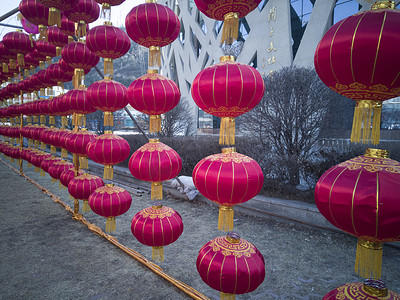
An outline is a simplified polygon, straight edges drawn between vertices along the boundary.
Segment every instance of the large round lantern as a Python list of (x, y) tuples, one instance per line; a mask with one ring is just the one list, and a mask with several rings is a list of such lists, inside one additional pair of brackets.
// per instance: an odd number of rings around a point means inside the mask
[(263, 79), (257, 70), (250, 66), (235, 62), (233, 56), (223, 56), (220, 63), (202, 70), (195, 78), (191, 87), (192, 96), (196, 104), (205, 112), (221, 118), (220, 137), (219, 144), (234, 145), (235, 141), (235, 117), (239, 116), (253, 109), (261, 100), (264, 94), (265, 87)]
[(161, 66), (161, 57), (160, 48), (170, 44), (178, 37), (180, 29), (180, 23), (177, 15), (168, 7), (157, 3), (145, 3), (134, 7), (133, 7), (126, 17), (125, 21), (126, 31), (129, 37), (135, 42), (145, 47), (149, 48), (149, 67)]
[(104, 182), (100, 177), (86, 173), (75, 177), (69, 182), (68, 187), (69, 192), (72, 197), (79, 200), (83, 200), (82, 212), (86, 212), (91, 210), (88, 203), (89, 196), (98, 188), (104, 186)]
[(132, 175), (140, 180), (152, 182), (151, 197), (152, 200), (162, 200), (162, 181), (172, 179), (178, 175), (182, 167), (182, 161), (177, 152), (168, 146), (160, 142), (159, 139), (150, 139), (148, 143), (144, 145), (134, 152), (129, 161), (129, 169)]
[(105, 165), (104, 170), (104, 174), (103, 179), (113, 179), (113, 165), (120, 163), (124, 161), (129, 157), (130, 151), (130, 147), (128, 142), (123, 138), (113, 134), (110, 130), (104, 134), (97, 137), (90, 141), (87, 145), (86, 152), (89, 158), (94, 161), (101, 164)]
[(61, 184), (66, 188), (68, 188), (69, 182), (76, 177), (81, 175), (85, 173), (84, 171), (80, 169), (81, 170), (77, 171), (73, 169), (67, 169), (62, 172), (59, 179)]
[(117, 187), (112, 184), (106, 184), (106, 185), (95, 190), (89, 197), (88, 201), (91, 208), (93, 212), (106, 218), (107, 218), (105, 232), (111, 232), (115, 231), (116, 227), (116, 222), (114, 218), (125, 213), (129, 210), (132, 202), (132, 198), (130, 194), (125, 190), (120, 187)]
[(242, 294), (254, 291), (263, 281), (265, 277), (265, 262), (263, 256), (255, 246), (246, 240), (240, 238), (237, 234), (232, 232), (225, 236), (218, 237), (205, 244), (200, 250), (197, 258), (196, 265), (198, 271), (203, 281), (212, 288), (221, 292), (221, 299), (226, 300), (235, 300), (235, 294)]
[(65, 137), (65, 145), (67, 150), (72, 153), (78, 156), (79, 156), (81, 168), (86, 169), (88, 168), (87, 155), (86, 148), (88, 143), (96, 137), (96, 134), (86, 130), (87, 129), (83, 129), (83, 130), (77, 132), (73, 132), (69, 134), (69, 135)]
[(15, 60), (16, 58), (16, 57), (15, 53), (11, 52), (4, 44), (3, 41), (0, 41), (0, 61), (2, 64), (2, 72), (9, 77), (7, 73), (9, 73), (9, 67), (8, 69), (9, 60)]
[(56, 163), (56, 162), (61, 161), (61, 159), (57, 157), (52, 156), (47, 158), (46, 158), (42, 161), (40, 167), (41, 165), (41, 171), (40, 176), (45, 176), (45, 172), (48, 173), (50, 167)]
[(146, 114), (150, 115), (150, 125), (149, 132), (152, 133), (161, 131), (161, 114), (165, 113), (173, 109), (179, 102), (181, 95), (180, 91), (175, 82), (159, 74), (153, 70), (149, 70), (147, 74), (133, 81), (129, 87), (127, 93), (127, 99), (130, 105), (135, 109)]
[(378, 279), (381, 275), (382, 247), (384, 242), (392, 242), (400, 240), (400, 193), (400, 163), (394, 160), (388, 159), (388, 151), (377, 149), (367, 149), (366, 154), (336, 165), (324, 173), (317, 183), (315, 190), (315, 199), (317, 207), (323, 216), (336, 227), (358, 238), (356, 261), (356, 271), (361, 277)]
[(201, 160), (195, 167), (193, 171), (193, 182), (197, 189), (208, 199), (220, 205), (218, 227), (219, 230), (229, 231), (233, 229), (233, 206), (248, 201), (259, 193), (262, 188), (264, 179), (261, 168), (256, 161), (249, 157), (235, 152), (235, 148), (223, 148), (222, 153), (209, 156)]
[(61, 56), (61, 51), (63, 46), (64, 47), (68, 42), (68, 36), (61, 31), (57, 26), (52, 26), (47, 29), (48, 36), (48, 42), (55, 46), (56, 48), (56, 56)]
[(113, 80), (110, 77), (106, 76), (102, 81), (95, 82), (88, 87), (86, 94), (87, 99), (91, 104), (94, 108), (100, 110), (104, 112), (104, 126), (113, 126), (113, 112), (117, 111), (123, 108), (128, 104), (127, 97), (127, 89), (124, 85)]
[(87, 34), (86, 39), (86, 43), (89, 49), (95, 54), (100, 57), (104, 58), (104, 74), (113, 76), (113, 60), (123, 56), (129, 51), (130, 47), (130, 40), (124, 31), (119, 28), (115, 27), (109, 22), (105, 22), (103, 26), (97, 26), (91, 29)]
[(30, 39), (28, 35), (18, 31), (14, 32), (11, 32), (6, 34), (3, 38), (3, 42), (4, 46), (8, 48), (8, 50), (12, 52), (13, 53), (17, 54), (17, 62), (20, 67), (24, 67), (25, 62), (24, 61), (24, 56), (34, 50), (36, 45), (35, 41), (31, 40)]
[(37, 0), (42, 4), (47, 7), (49, 8), (49, 12), (48, 25), (57, 25), (61, 28), (61, 11), (66, 11), (70, 10), (74, 8), (78, 0)]
[[(74, 168), (74, 165), (71, 163), (64, 160), (59, 160), (49, 167), (48, 172), (49, 174), (52, 178), (52, 182), (56, 182), (60, 179), (61, 175), (65, 170), (69, 170)], [(59, 185), (60, 189), (62, 185), (60, 181)]]
[(86, 125), (86, 120), (85, 115), (91, 113), (95, 112), (96, 110), (86, 96), (86, 89), (83, 85), (81, 87), (68, 91), (63, 97), (62, 101), (67, 103), (70, 111), (77, 114), (76, 116), (75, 125), (82, 125), (84, 128)]
[(53, 63), (55, 64), (51, 64), (46, 70), (48, 77), (52, 79), (52, 81), (56, 82), (58, 86), (64, 89), (64, 83), (72, 80), (72, 76), (68, 75), (67, 73), (63, 71), (58, 63)]
[(153, 260), (162, 262), (164, 259), (164, 254), (163, 247), (175, 242), (183, 232), (183, 225), (181, 215), (171, 208), (163, 206), (159, 203), (155, 203), (155, 205), (144, 209), (137, 213), (132, 219), (131, 228), (132, 233), (139, 242), (145, 245), (152, 247)]
[(400, 295), (392, 291), (388, 290), (387, 286), (384, 282), (380, 280), (366, 279), (364, 283), (358, 282), (354, 282), (349, 284), (345, 284), (333, 290), (324, 296), (322, 300), (333, 300), (337, 299), (344, 300), (357, 300), (361, 299), (376, 300), (400, 300)]
[(36, 42), (36, 49), (40, 55), (45, 57), (46, 58), (46, 62), (49, 66), (52, 62), (52, 58), (56, 56), (57, 55), (56, 51), (56, 47), (52, 44), (44, 40), (43, 40)]
[(394, 1), (382, 1), (372, 5), (371, 10), (361, 12), (339, 21), (328, 30), (318, 45), (315, 53), (314, 62), (317, 73), (323, 82), (332, 90), (357, 102), (354, 115), (351, 141), (378, 144), (380, 137), (380, 125), (382, 101), (400, 96), (400, 75), (399, 77), (400, 62), (392, 59), (397, 55), (396, 49), (400, 47), (400, 38), (398, 31), (400, 24), (400, 12), (395, 9)]
[(87, 24), (91, 23), (97, 20), (99, 16), (100, 12), (99, 5), (95, 1), (91, 0), (78, 0), (75, 6), (70, 10), (64, 12), (65, 16), (70, 20), (76, 23), (78, 23), (78, 27), (76, 31), (76, 35), (78, 38), (83, 37), (86, 35)]
[(195, 0), (195, 3), (198, 9), (208, 17), (215, 20), (224, 21), (223, 26), (223, 31), (221, 39), (221, 43), (231, 44), (233, 43), (233, 39), (237, 39), (239, 26), (239, 19), (244, 17), (247, 15), (257, 7), (262, 0), (240, 0), (230, 1), (208, 0)]
[(19, 10), (25, 19), (26, 19), (31, 23), (38, 26), (39, 32), (39, 40), (46, 38), (47, 34), (47, 30), (49, 13), (49, 9), (43, 5), (37, 0), (22, 0), (19, 5)]

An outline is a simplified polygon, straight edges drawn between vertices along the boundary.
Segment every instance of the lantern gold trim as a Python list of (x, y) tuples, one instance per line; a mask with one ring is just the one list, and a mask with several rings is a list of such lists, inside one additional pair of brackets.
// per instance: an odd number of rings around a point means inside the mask
[(225, 13), (224, 18), (223, 28), (220, 45), (221, 44), (232, 44), (233, 40), (237, 40), (238, 35), (239, 23), (239, 17), (238, 13), (232, 12), (230, 12), (226, 14)]
[(389, 158), (389, 151), (387, 150), (381, 149), (367, 148), (365, 152), (364, 156), (375, 158)]
[(383, 0), (385, 1), (378, 1), (372, 4), (371, 6), (371, 10), (384, 9), (396, 9), (396, 5), (395, 5), (394, 1), (389, 1)]

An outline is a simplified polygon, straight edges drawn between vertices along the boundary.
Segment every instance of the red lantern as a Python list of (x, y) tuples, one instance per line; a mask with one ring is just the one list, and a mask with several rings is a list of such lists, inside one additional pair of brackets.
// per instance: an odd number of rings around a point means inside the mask
[(104, 112), (104, 126), (113, 126), (113, 112), (117, 111), (125, 107), (128, 103), (126, 93), (127, 95), (127, 88), (123, 85), (113, 80), (106, 76), (103, 80), (94, 83), (89, 86), (86, 93), (86, 97), (93, 107)]
[[(55, 182), (59, 180), (61, 176), (62, 173), (66, 170), (72, 170), (74, 167), (74, 165), (64, 160), (60, 160), (56, 162), (53, 165), (49, 167), (48, 172), (49, 174), (52, 178), (52, 182)], [(59, 184), (60, 189), (62, 186), (61, 181)]]
[(70, 111), (77, 114), (76, 121), (75, 119), (76, 124), (81, 125), (85, 127), (86, 125), (86, 120), (84, 115), (95, 112), (96, 110), (89, 101), (86, 96), (86, 89), (83, 85), (80, 88), (74, 89), (67, 92), (63, 97), (63, 102), (67, 103)]
[(129, 161), (129, 169), (132, 175), (140, 180), (152, 182), (151, 199), (162, 199), (162, 181), (172, 179), (178, 175), (182, 167), (182, 162), (180, 157), (177, 152), (168, 146), (160, 142), (159, 139), (150, 139), (148, 143), (144, 145), (134, 152)]
[(9, 60), (15, 60), (16, 58), (16, 57), (15, 53), (11, 52), (4, 44), (3, 41), (0, 41), (0, 60), (2, 64), (2, 72), (8, 75), (9, 69), (8, 66)]
[(249, 157), (235, 152), (235, 148), (223, 148), (222, 153), (209, 156), (201, 160), (195, 167), (193, 171), (193, 182), (197, 189), (208, 199), (220, 205), (218, 227), (219, 230), (229, 231), (233, 229), (233, 206), (248, 201), (259, 193), (262, 188), (264, 179), (261, 168), (256, 161)]
[(398, 192), (400, 188), (400, 163), (388, 158), (388, 151), (376, 149), (367, 149), (365, 155), (354, 158), (339, 164), (325, 172), (316, 184), (315, 193), (315, 199), (317, 207), (323, 216), (336, 227), (350, 234), (358, 237), (356, 264), (356, 273), (365, 278), (380, 278), (382, 257), (382, 242), (392, 242), (400, 240), (400, 197)]
[(171, 208), (162, 205), (158, 203), (155, 205), (144, 209), (137, 213), (132, 219), (131, 228), (132, 233), (139, 242), (145, 245), (153, 247), (153, 260), (162, 262), (164, 259), (164, 254), (163, 247), (175, 242), (183, 232), (183, 225), (181, 215)]
[(81, 175), (85, 173), (84, 172), (83, 170), (79, 170), (77, 173), (77, 176), (75, 176), (76, 171), (73, 169), (69, 169), (62, 172), (59, 179), (61, 184), (65, 187), (68, 188), (69, 183), (73, 178)]
[(86, 152), (89, 158), (94, 161), (101, 164), (105, 165), (104, 170), (104, 174), (103, 179), (113, 179), (113, 165), (120, 163), (124, 161), (129, 157), (130, 151), (130, 147), (128, 142), (123, 138), (106, 131), (105, 134), (99, 136), (90, 141), (87, 145)]
[(380, 137), (380, 125), (382, 101), (400, 96), (400, 79), (398, 75), (400, 67), (400, 62), (392, 59), (397, 55), (396, 49), (400, 47), (400, 37), (397, 32), (400, 25), (400, 12), (396, 10), (393, 1), (383, 1), (372, 5), (371, 10), (361, 12), (339, 21), (328, 30), (318, 45), (315, 53), (314, 62), (317, 73), (323, 82), (332, 90), (357, 102), (353, 122), (353, 128), (350, 141), (378, 144)]
[(123, 56), (129, 51), (130, 47), (130, 40), (124, 31), (116, 27), (112, 26), (110, 22), (105, 22), (104, 25), (95, 27), (90, 30), (87, 34), (86, 39), (86, 43), (89, 49), (95, 54), (100, 57), (104, 58), (104, 74), (113, 76), (113, 60)]
[(38, 152), (32, 152), (31, 155), (30, 163), (35, 166), (35, 172), (39, 172), (40, 170), (42, 161), (45, 159), (52, 157), (51, 155), (41, 151), (36, 151)]
[(60, 158), (51, 156), (52, 157), (46, 158), (42, 161), (40, 165), (41, 167), (41, 171), (40, 176), (45, 176), (45, 172), (48, 173), (50, 167), (55, 163), (62, 160)]
[(173, 109), (179, 102), (181, 95), (180, 91), (175, 82), (163, 76), (158, 74), (153, 70), (149, 70), (147, 74), (133, 81), (129, 87), (127, 93), (127, 99), (129, 103), (135, 109), (146, 114), (150, 115), (150, 127), (149, 132), (152, 133), (161, 131), (161, 119), (160, 115)]
[(24, 61), (24, 57), (27, 53), (28, 54), (34, 50), (36, 44), (34, 40), (30, 40), (29, 36), (28, 35), (18, 31), (14, 32), (11, 32), (6, 34), (3, 38), (3, 42), (4, 46), (8, 48), (8, 50), (12, 52), (13, 53), (17, 54), (17, 62), (19, 66), (24, 67), (25, 62)]
[(84, 129), (83, 130), (76, 132), (70, 133), (66, 138), (65, 146), (68, 151), (80, 157), (80, 164), (81, 168), (86, 169), (88, 168), (86, 148), (87, 144), (97, 136), (93, 133)]
[[(28, 53), (30, 54), (25, 55), (24, 60), (24, 69), (26, 70), (24, 74), (25, 77), (28, 77), (29, 75), (29, 70), (31, 70), (33, 72), (34, 69), (39, 66), (39, 61), (34, 58), (33, 53)], [(26, 78), (24, 81), (27, 80)]]
[(48, 25), (53, 25), (57, 24), (60, 28), (61, 26), (61, 11), (65, 11), (73, 9), (76, 4), (78, 0), (39, 0), (43, 5), (49, 8), (49, 12)]
[(57, 26), (53, 26), (49, 27), (47, 32), (48, 34), (48, 42), (55, 46), (56, 48), (56, 56), (61, 56), (61, 50), (68, 42), (68, 36), (61, 31)]
[(94, 192), (98, 188), (104, 186), (104, 182), (100, 177), (88, 174), (89, 173), (85, 173), (78, 176), (69, 181), (68, 190), (71, 196), (76, 199), (85, 201), (83, 203), (82, 212), (90, 211), (90, 208), (88, 204), (89, 195)]
[(48, 76), (53, 82), (57, 83), (57, 85), (63, 89), (64, 87), (64, 82), (68, 82), (72, 80), (72, 76), (63, 71), (58, 63), (53, 63), (55, 64), (51, 64), (46, 70)]
[(221, 43), (232, 44), (233, 39), (237, 39), (238, 32), (239, 26), (239, 19), (244, 17), (247, 15), (257, 7), (262, 0), (240, 0), (230, 1), (208, 0), (195, 0), (195, 3), (198, 9), (208, 17), (215, 20), (224, 21), (222, 34)]
[(68, 44), (64, 46), (61, 52), (62, 57), (65, 62), (75, 69), (75, 74), (74, 72), (75, 80), (75, 88), (78, 88), (81, 82), (81, 79), (84, 74), (84, 69), (90, 69), (96, 66), (99, 61), (99, 57), (90, 51), (88, 47), (82, 42), (74, 42)]
[(207, 68), (198, 73), (194, 80), (191, 88), (192, 96), (196, 104), (205, 112), (221, 118), (220, 137), (219, 144), (234, 145), (235, 141), (235, 117), (239, 116), (253, 109), (261, 100), (264, 94), (265, 87), (263, 79), (257, 70), (250, 66), (238, 63), (233, 61), (233, 57), (227, 56), (223, 56), (220, 63)]
[(326, 295), (324, 297), (322, 300), (335, 300), (333, 299), (350, 300), (366, 299), (371, 300), (400, 300), (400, 295), (394, 292), (389, 290), (384, 282), (380, 280), (367, 279), (363, 282), (365, 283), (355, 282), (343, 285), (333, 290)]
[(116, 217), (125, 213), (129, 210), (132, 202), (132, 198), (130, 194), (122, 188), (114, 186), (113, 184), (106, 184), (106, 185), (95, 190), (89, 197), (88, 201), (91, 208), (95, 213), (104, 217), (107, 218), (105, 232), (111, 232), (115, 231), (116, 227), (115, 218)]
[(22, 0), (19, 5), (19, 10), (25, 19), (26, 19), (31, 23), (38, 26), (39, 32), (39, 40), (47, 37), (46, 30), (47, 30), (49, 13), (49, 9), (43, 5), (37, 0)]
[(149, 48), (149, 66), (152, 67), (161, 65), (161, 59), (160, 48), (170, 44), (178, 37), (180, 29), (180, 23), (176, 14), (169, 7), (156, 3), (144, 3), (133, 8), (128, 14), (125, 19), (126, 31), (129, 37), (135, 42), (145, 47)]
[(205, 244), (200, 250), (197, 258), (196, 265), (198, 271), (203, 281), (212, 288), (221, 292), (221, 299), (235, 299), (235, 294), (242, 294), (254, 291), (263, 281), (265, 277), (265, 262), (263, 256), (255, 246), (249, 242), (241, 238), (235, 233), (230, 233), (226, 236), (218, 237)]
[(56, 56), (57, 55), (56, 51), (56, 47), (52, 44), (44, 40), (43, 40), (36, 42), (36, 49), (40, 56), (45, 57), (46, 62), (49, 66), (52, 62), (52, 58)]
[(96, 21), (98, 18), (100, 13), (100, 9), (98, 4), (92, 0), (78, 0), (77, 4), (70, 10), (64, 12), (65, 16), (70, 20), (78, 24), (78, 28), (75, 33), (78, 38), (83, 37), (86, 35), (87, 24)]

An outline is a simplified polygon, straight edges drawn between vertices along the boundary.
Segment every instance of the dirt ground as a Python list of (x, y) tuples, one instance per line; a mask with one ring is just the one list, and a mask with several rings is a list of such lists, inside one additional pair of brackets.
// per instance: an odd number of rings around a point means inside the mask
[[(73, 220), (70, 214), (31, 184), (0, 162), (0, 210), (1, 214), (0, 275), (0, 299), (188, 299), (188, 297), (103, 239), (94, 234), (80, 223)], [(234, 230), (243, 238), (254, 244), (264, 256), (266, 263), (266, 278), (259, 288), (250, 294), (238, 295), (236, 299), (300, 299), (305, 300), (320, 299), (331, 290), (343, 284), (363, 280), (354, 273), (356, 238), (341, 234), (291, 223), (270, 217), (253, 217), (235, 212)], [(211, 299), (219, 299), (219, 293), (206, 285), (198, 275), (195, 264), (199, 249), (210, 240), (225, 234), (217, 230), (218, 211), (214, 206), (205, 203), (164, 197), (164, 205), (173, 208), (182, 215), (184, 226), (183, 234), (175, 243), (164, 248), (165, 262), (160, 265), (167, 273), (191, 286)], [(131, 219), (140, 210), (151, 205), (149, 193), (145, 193), (141, 196), (133, 196), (132, 206), (126, 214), (117, 218), (117, 230), (113, 235), (123, 244), (151, 259), (151, 248), (140, 244), (133, 236), (130, 230)], [(382, 278), (391, 290), (400, 293), (400, 250), (384, 246)], [(67, 191), (58, 189), (58, 183), (52, 183), (49, 174), (42, 178), (24, 163), (24, 173), (60, 197), (72, 207), (74, 201), (69, 198)], [(105, 219), (89, 211), (84, 217), (105, 230)]]

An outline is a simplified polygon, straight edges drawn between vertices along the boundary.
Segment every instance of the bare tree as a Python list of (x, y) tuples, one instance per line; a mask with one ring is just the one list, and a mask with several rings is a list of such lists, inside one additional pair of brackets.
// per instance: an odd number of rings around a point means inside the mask
[(179, 135), (188, 136), (193, 134), (191, 131), (192, 126), (190, 125), (195, 121), (194, 118), (190, 112), (189, 104), (186, 99), (181, 99), (177, 106), (173, 109), (162, 116), (160, 136), (165, 137), (171, 137)]
[(295, 186), (300, 183), (300, 170), (303, 162), (308, 159), (316, 150), (316, 143), (327, 112), (329, 98), (335, 94), (326, 87), (319, 79), (314, 70), (303, 68), (287, 67), (268, 76), (265, 80), (266, 91), (261, 103), (251, 111), (242, 116), (240, 122), (242, 130), (249, 135), (257, 138), (261, 147), (269, 152), (264, 153), (268, 162), (274, 164), (275, 176), (287, 181), (290, 185)]

